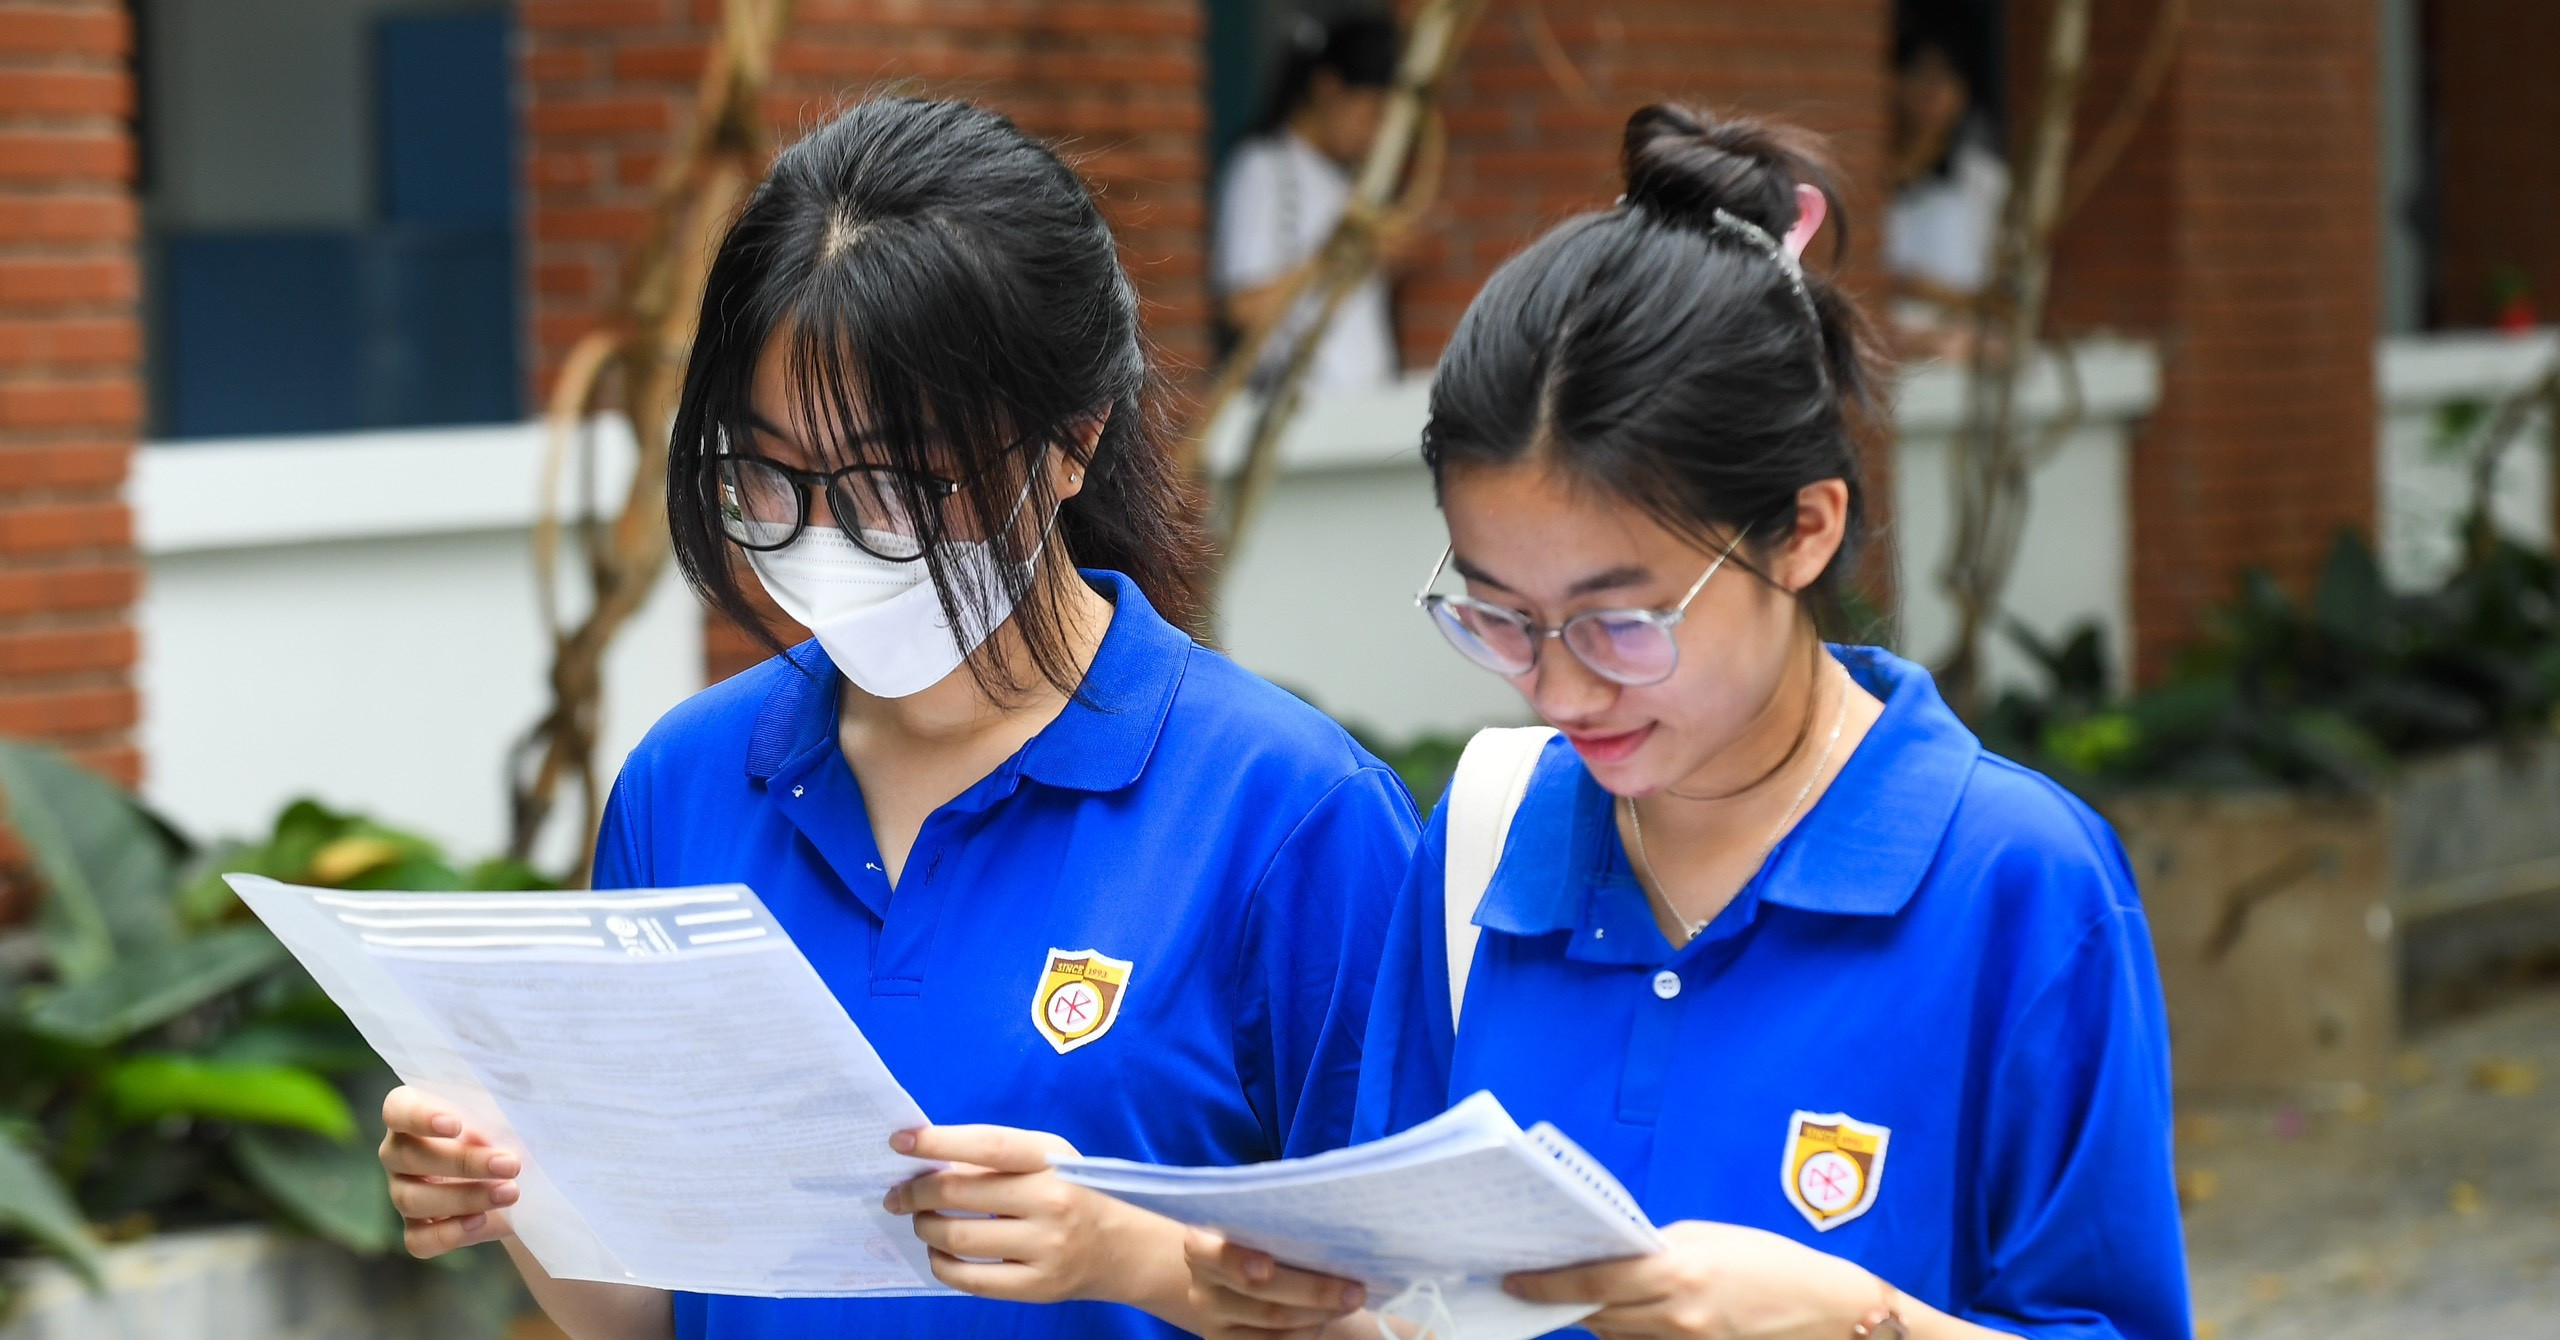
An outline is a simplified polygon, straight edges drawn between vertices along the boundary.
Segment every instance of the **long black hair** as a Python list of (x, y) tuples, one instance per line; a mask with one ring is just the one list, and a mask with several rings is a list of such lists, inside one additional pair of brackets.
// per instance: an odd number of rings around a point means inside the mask
[[(990, 543), (1034, 676), (1068, 692), (1079, 678), (1065, 635), (1059, 585), (1028, 568), (1069, 562), (1122, 571), (1169, 620), (1191, 620), (1203, 545), (1188, 496), (1151, 415), (1151, 370), (1139, 333), (1138, 302), (1104, 220), (1072, 169), (1000, 114), (962, 102), (880, 97), (852, 106), (780, 154), (715, 254), (670, 441), (668, 507), (674, 546), (687, 580), (712, 605), (780, 650), (746, 597), (720, 520), (719, 453), (754, 449), (754, 373), (769, 341), (788, 339), (793, 397), (819, 441), (803, 444), (830, 469), (862, 461), (960, 484), (946, 510), (910, 486), (907, 510)], [(928, 524), (924, 563), (952, 624), (991, 608), (992, 594), (948, 572)], [(1086, 477), (1049, 532), (1040, 524), (1059, 506), (1042, 465), (1050, 448), (1075, 455)], [(968, 662), (982, 688), (1006, 694), (1027, 685), (1018, 668), (975, 654)], [(1078, 433), (1108, 414), (1088, 457)]]
[(1745, 542), (1733, 560), (1762, 577), (1767, 544), (1793, 532), (1799, 489), (1835, 477), (1848, 485), (1848, 540), (1805, 594), (1817, 619), (1837, 615), (1837, 574), (1851, 567), (1867, 524), (1856, 440), (1875, 413), (1875, 336), (1853, 303), (1823, 274), (1807, 269), (1798, 281), (1771, 249), (1797, 221), (1796, 184), (1813, 185), (1827, 197), (1838, 257), (1848, 232), (1821, 140), (1795, 127), (1658, 104), (1636, 111), (1623, 132), (1624, 195), (1615, 207), (1564, 222), (1500, 268), (1468, 308), (1438, 366), (1422, 450), (1437, 482), (1453, 467), (1539, 459), (1627, 501), (1703, 545), (1737, 534)]

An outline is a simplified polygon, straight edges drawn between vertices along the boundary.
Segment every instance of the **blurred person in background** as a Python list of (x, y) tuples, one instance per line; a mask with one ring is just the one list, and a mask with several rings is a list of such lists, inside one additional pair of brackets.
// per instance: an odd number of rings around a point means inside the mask
[[(1292, 278), (1319, 253), (1346, 209), (1355, 176), (1379, 127), (1398, 57), (1397, 33), (1386, 19), (1356, 16), (1323, 23), (1308, 17), (1298, 23), (1271, 107), (1258, 132), (1235, 149), (1220, 186), (1211, 275), (1224, 323), (1239, 333), (1272, 316)], [(1393, 381), (1400, 371), (1386, 279), (1373, 273), (1344, 299), (1316, 355), (1308, 385), (1321, 391), (1374, 387)], [(1280, 331), (1255, 374), (1258, 386), (1276, 379), (1292, 339), (1316, 317), (1314, 295), (1306, 295)], [(1381, 238), (1387, 263), (1399, 260), (1404, 238)]]
[(1990, 277), (1997, 234), (2011, 187), (1992, 123), (1945, 37), (1925, 30), (1902, 40), (1896, 66), (1890, 175), (1894, 194), (1884, 222), (1884, 256), (1892, 278), (1892, 315), (1901, 352), (1916, 358), (1963, 357), (1971, 346), (1974, 310)]

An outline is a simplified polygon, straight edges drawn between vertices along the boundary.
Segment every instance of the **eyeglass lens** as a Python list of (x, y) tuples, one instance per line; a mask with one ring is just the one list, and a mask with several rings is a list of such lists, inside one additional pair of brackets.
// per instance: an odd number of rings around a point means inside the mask
[[(1567, 648), (1594, 672), (1617, 683), (1639, 686), (1658, 682), (1668, 676), (1677, 663), (1677, 645), (1670, 626), (1639, 613), (1595, 612), (1567, 621), (1561, 633)], [(1470, 601), (1435, 599), (1429, 603), (1434, 622), (1457, 651), (1487, 669), (1507, 677), (1526, 673), (1535, 663), (1538, 638), (1526, 621), (1511, 613)]]
[[(779, 548), (796, 538), (802, 517), (803, 497), (801, 480), (755, 457), (727, 456), (720, 462), (721, 507), (725, 531), (741, 545), (756, 549)], [(918, 551), (920, 528), (893, 472), (858, 470), (830, 476), (825, 487), (828, 507), (839, 528), (865, 548), (886, 557), (903, 557)]]

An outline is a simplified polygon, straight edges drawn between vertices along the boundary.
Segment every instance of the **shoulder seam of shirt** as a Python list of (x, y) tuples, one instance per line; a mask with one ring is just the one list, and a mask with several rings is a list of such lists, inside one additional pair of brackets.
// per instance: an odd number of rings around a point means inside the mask
[(1990, 761), (2033, 782), (2058, 801), (2075, 826), (2091, 843), (2110, 892), (2109, 905), (2118, 910), (2129, 910), (2145, 916), (2137, 888), (2122, 886), (2113, 856), (2121, 851), (2120, 840), (2109, 830), (2104, 831), (2093, 825), (2092, 820), (2104, 821), (2085, 800), (2047, 775), (1984, 748), (1977, 760), (1977, 769), (1985, 761)]
[(1246, 912), (1249, 918), (1258, 902), (1261, 892), (1281, 854), (1288, 850), (1309, 821), (1346, 787), (1366, 774), (1378, 774), (1395, 781), (1394, 794), (1401, 797), (1409, 812), (1412, 808), (1410, 797), (1405, 794), (1400, 778), (1382, 764), (1355, 763), (1351, 770), (1338, 778), (1300, 814), (1287, 833), (1273, 848), (1263, 867), (1256, 874)]

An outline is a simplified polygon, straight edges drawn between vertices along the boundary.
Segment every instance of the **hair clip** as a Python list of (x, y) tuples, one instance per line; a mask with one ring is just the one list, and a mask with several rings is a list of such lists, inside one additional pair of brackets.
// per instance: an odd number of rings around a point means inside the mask
[(1792, 289), (1819, 326), (1820, 322), (1804, 277), (1800, 261), (1763, 227), (1719, 207), (1713, 211), (1713, 229), (1734, 236), (1770, 257), (1786, 276)]

